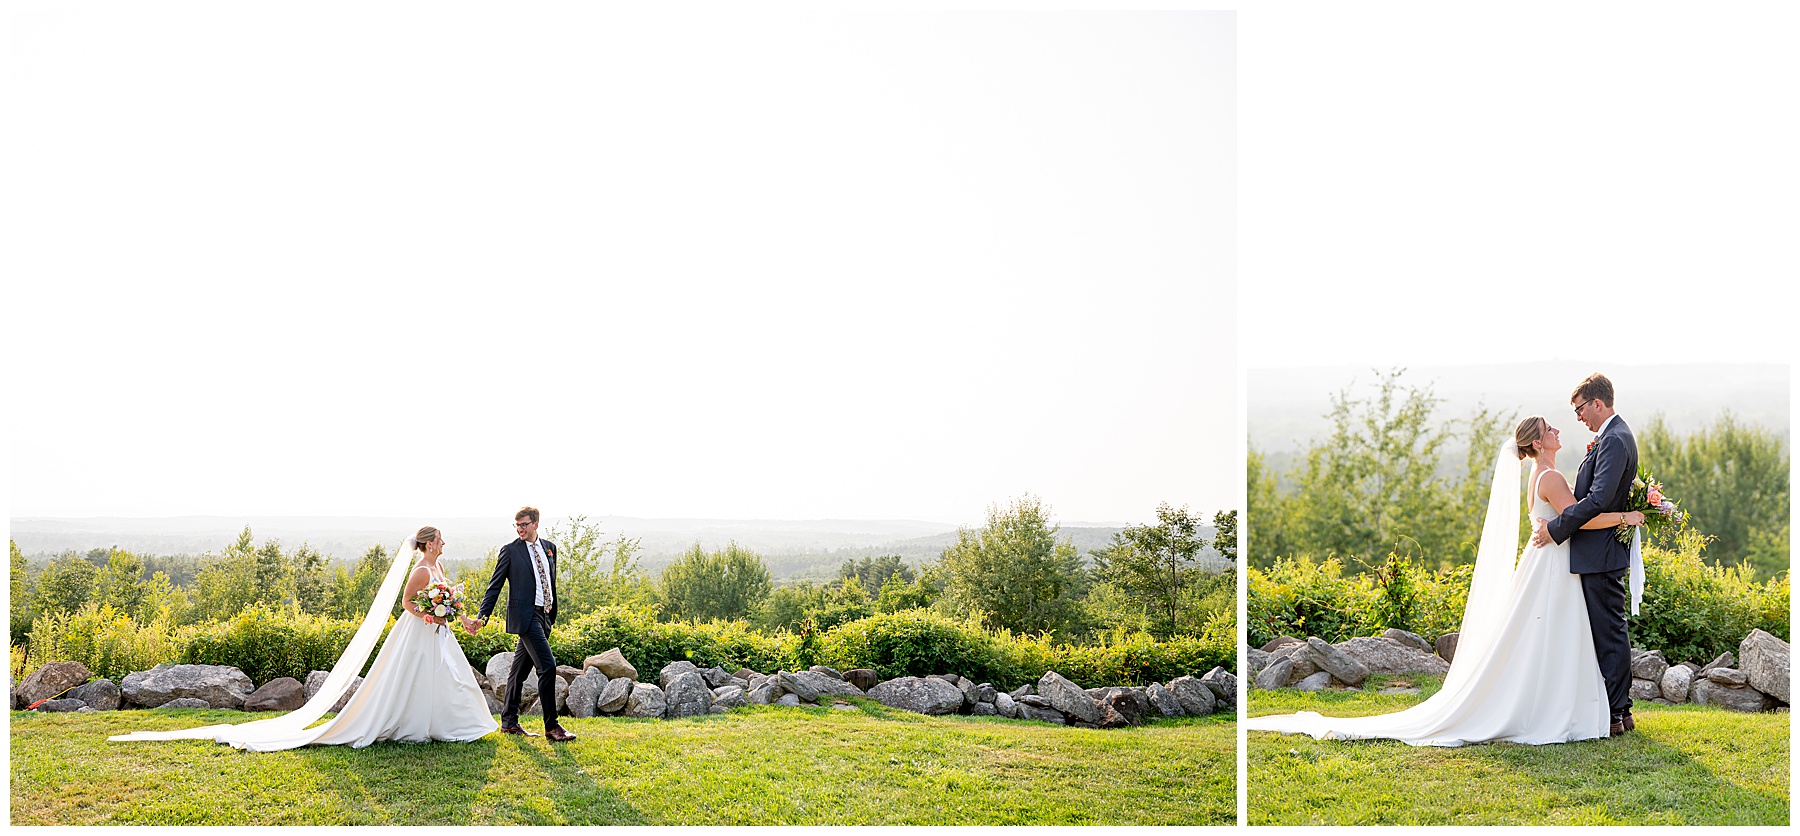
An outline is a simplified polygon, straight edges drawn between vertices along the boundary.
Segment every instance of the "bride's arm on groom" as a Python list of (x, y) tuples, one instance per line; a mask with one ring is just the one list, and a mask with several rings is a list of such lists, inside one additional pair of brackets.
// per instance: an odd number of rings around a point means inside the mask
[(1539, 493), (1559, 514), (1553, 521), (1539, 518), (1535, 521), (1532, 542), (1536, 546), (1565, 542), (1575, 529), (1590, 530), (1615, 528), (1620, 525), (1642, 525), (1645, 519), (1640, 512), (1603, 512), (1599, 510), (1600, 498), (1611, 494), (1615, 485), (1622, 480), (1624, 455), (1609, 455), (1604, 442), (1596, 466), (1594, 478), (1587, 497), (1579, 501), (1575, 498), (1564, 476), (1556, 470), (1546, 474), (1539, 482)]

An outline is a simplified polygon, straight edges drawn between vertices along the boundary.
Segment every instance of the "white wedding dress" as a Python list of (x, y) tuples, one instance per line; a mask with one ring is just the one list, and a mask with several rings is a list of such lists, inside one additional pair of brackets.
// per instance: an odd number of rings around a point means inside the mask
[[(1503, 450), (1492, 489), (1499, 492), (1505, 479), (1504, 456), (1515, 456), (1506, 498), (1497, 494), (1491, 501), (1458, 649), (1441, 690), (1420, 704), (1394, 714), (1336, 719), (1313, 712), (1250, 718), (1243, 723), (1247, 729), (1312, 735), (1316, 739), (1394, 739), (1415, 746), (1451, 746), (1500, 741), (1537, 745), (1608, 737), (1609, 705), (1603, 678), (1598, 668), (1579, 576), (1570, 574), (1568, 544), (1525, 548), (1514, 567), (1509, 555), (1517, 553), (1517, 454)], [(1532, 482), (1532, 517), (1555, 518), (1551, 504), (1538, 497), (1537, 479)]]
[[(378, 742), (474, 741), (499, 728), (451, 627), (432, 625), (408, 611), (402, 612), (361, 685), (340, 712), (327, 723), (309, 728), (342, 694), (368, 654), (365, 646), (358, 654), (357, 642), (371, 623), (377, 635), (391, 607), (395, 592), (385, 583), (369, 616), (321, 690), (304, 707), (281, 717), (233, 725), (216, 725), (166, 732), (140, 732), (108, 738), (113, 741), (211, 739), (251, 751), (277, 751), (309, 745), (339, 744), (359, 748)], [(394, 561), (401, 570), (410, 564), (403, 556)], [(437, 569), (431, 568), (433, 581), (446, 580)]]

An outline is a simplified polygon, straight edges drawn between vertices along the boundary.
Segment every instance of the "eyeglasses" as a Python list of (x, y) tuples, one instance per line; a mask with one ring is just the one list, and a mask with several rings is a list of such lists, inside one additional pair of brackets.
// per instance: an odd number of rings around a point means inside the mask
[(515, 522), (515, 528), (524, 528), (534, 524), (530, 522)]
[(1597, 397), (1586, 401), (1574, 407), (1575, 414), (1579, 417), (1586, 406), (1598, 400)]

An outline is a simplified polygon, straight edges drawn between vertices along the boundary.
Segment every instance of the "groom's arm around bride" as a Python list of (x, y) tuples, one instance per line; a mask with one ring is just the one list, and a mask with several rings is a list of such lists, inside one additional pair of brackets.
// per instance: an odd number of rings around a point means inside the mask
[[(1541, 530), (1539, 546), (1552, 541), (1561, 545), (1601, 513), (1622, 510), (1624, 504), (1610, 501), (1631, 478), (1626, 469), (1629, 458), (1626, 443), (1620, 435), (1609, 434), (1601, 438), (1592, 456), (1592, 475), (1584, 493), (1578, 490), (1579, 499), (1551, 520), (1537, 519), (1538, 526)], [(1610, 529), (1595, 529), (1608, 538), (1612, 536)]]

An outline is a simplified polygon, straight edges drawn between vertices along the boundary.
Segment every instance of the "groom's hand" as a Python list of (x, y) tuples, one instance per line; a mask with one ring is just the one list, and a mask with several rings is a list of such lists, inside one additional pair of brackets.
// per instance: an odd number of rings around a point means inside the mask
[(1542, 518), (1534, 518), (1534, 533), (1530, 543), (1534, 546), (1541, 547), (1551, 544), (1552, 539), (1547, 530), (1548, 521)]

